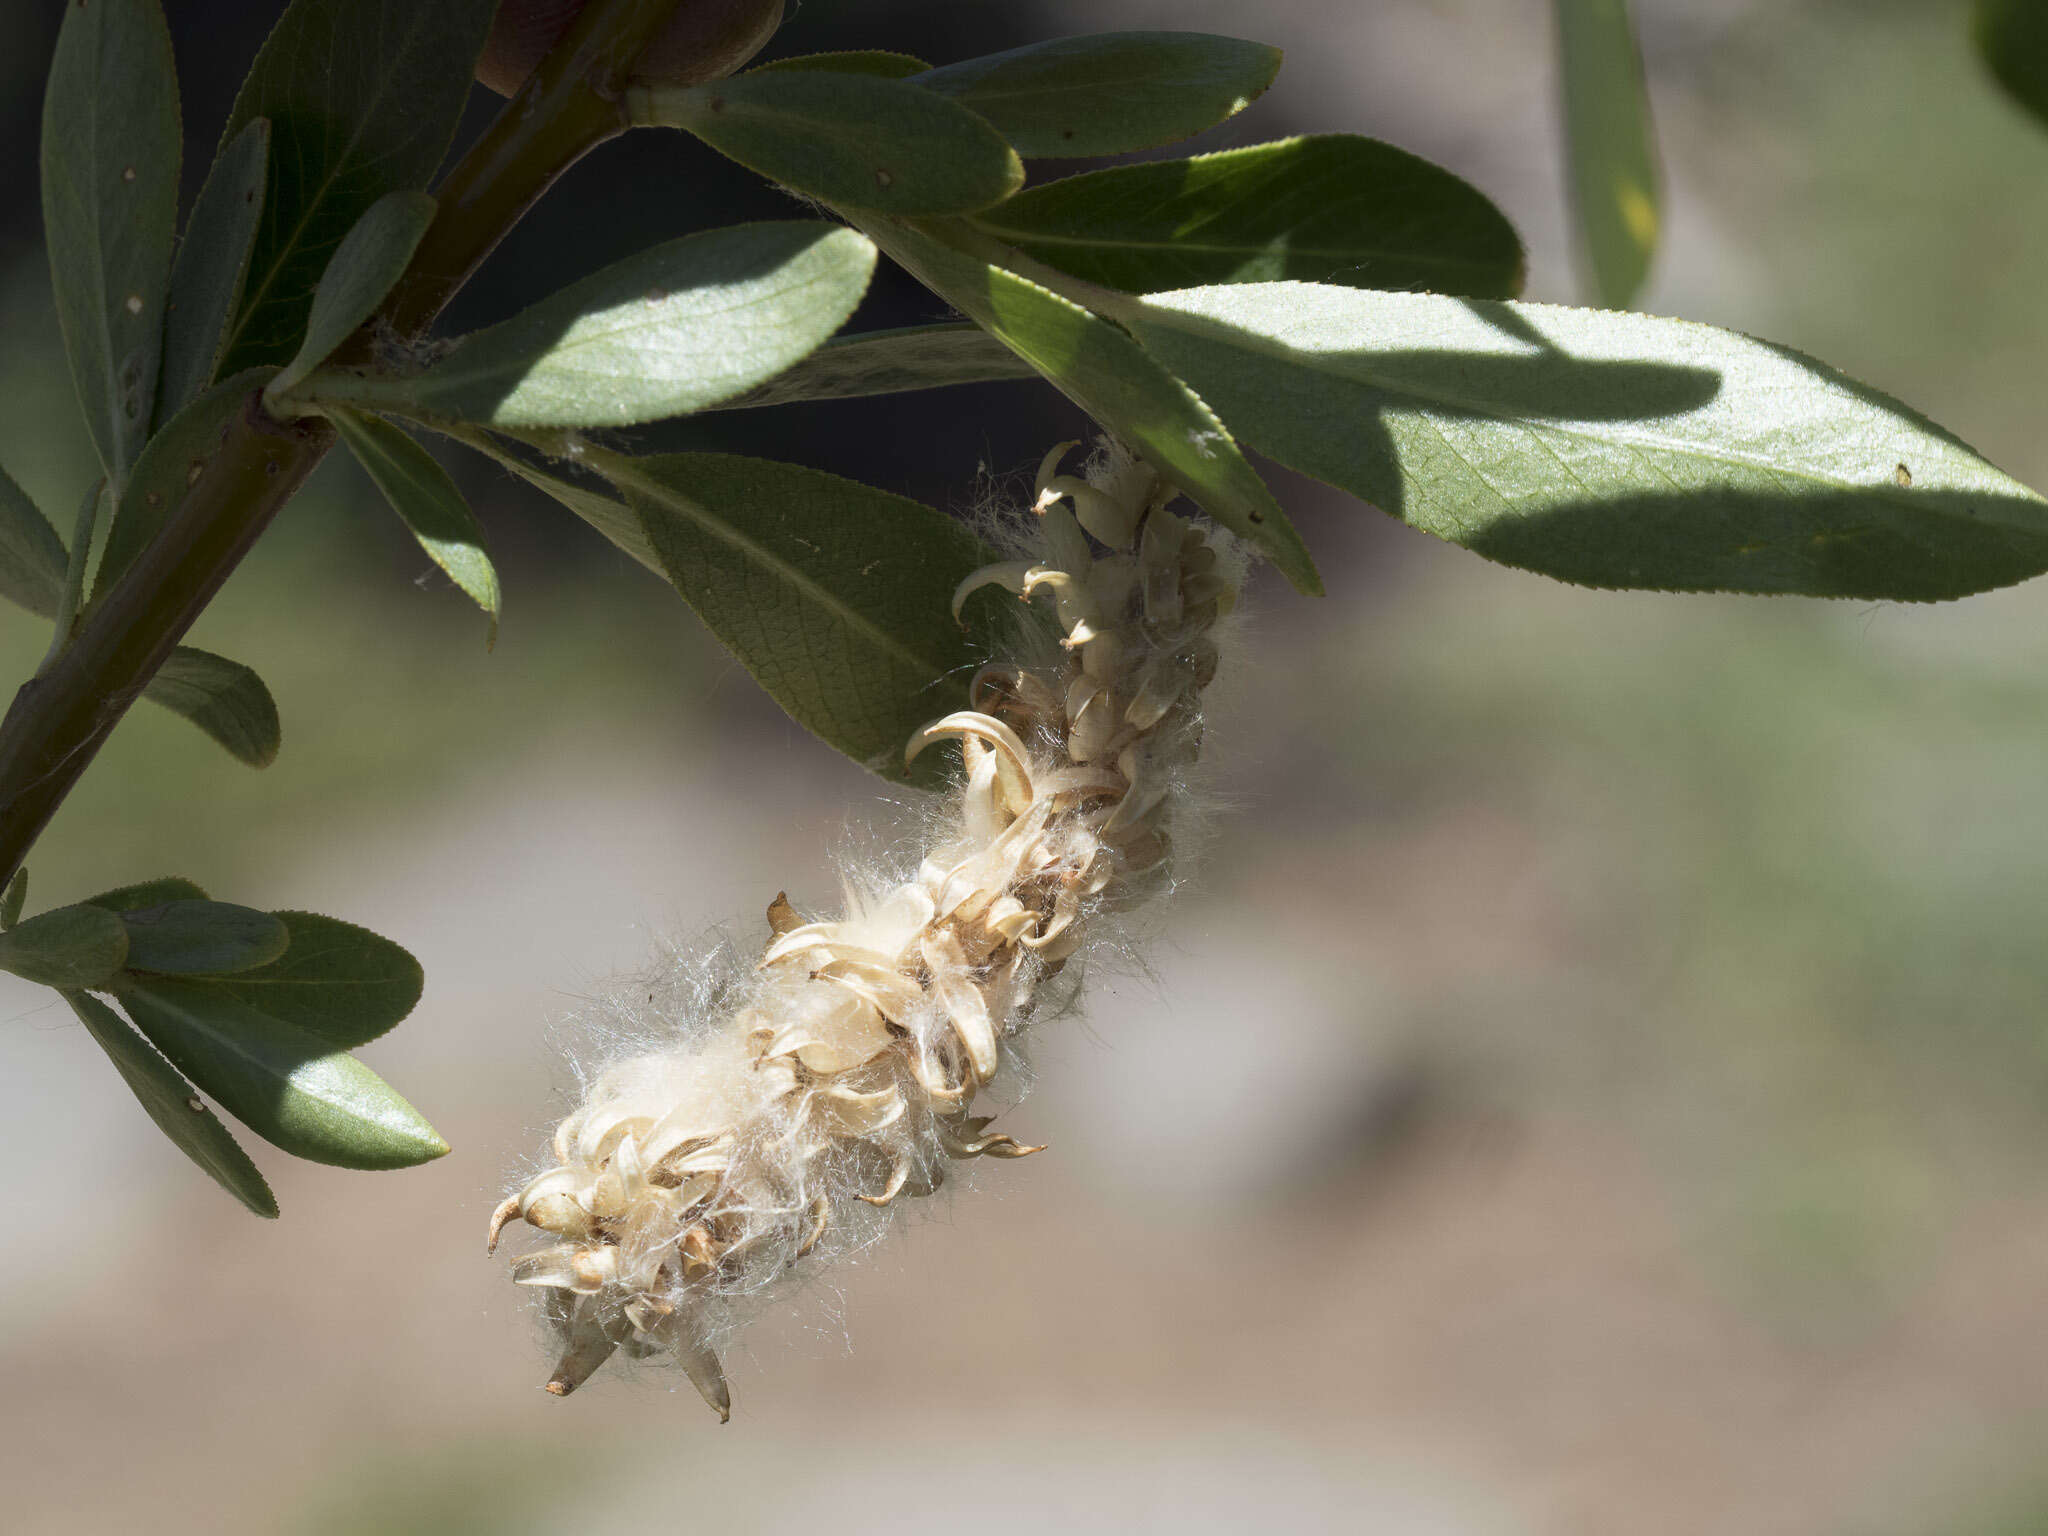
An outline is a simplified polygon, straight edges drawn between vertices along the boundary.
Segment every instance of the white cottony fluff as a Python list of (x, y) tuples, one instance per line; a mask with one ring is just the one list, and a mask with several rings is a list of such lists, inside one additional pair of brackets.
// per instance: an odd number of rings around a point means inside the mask
[(1235, 602), (1241, 562), (1216, 531), (1167, 510), (1175, 490), (1122, 448), (1107, 444), (1080, 478), (1058, 473), (1067, 443), (1045, 456), (1025, 556), (977, 571), (956, 593), (955, 610), (978, 586), (1004, 586), (1058, 627), (977, 673), (967, 709), (930, 722), (908, 743), (907, 756), (957, 738), (965, 761), (938, 835), (910, 879), (849, 894), (841, 917), (806, 923), (779, 895), (767, 912), (772, 934), (757, 968), (665, 1027), (669, 1039), (605, 1069), (553, 1136), (550, 1165), (493, 1214), (490, 1243), (516, 1218), (556, 1240), (513, 1263), (514, 1279), (541, 1290), (563, 1351), (548, 1390), (569, 1393), (613, 1354), (674, 1355), (721, 1418), (731, 1403), (716, 1349), (734, 1306), (792, 1271), (870, 1239), (897, 1200), (932, 1192), (952, 1159), (1033, 1152), (973, 1113), (976, 1097), (1002, 1069), (1044, 989), (1106, 910), (1131, 906), (1162, 885), (1168, 863), (1170, 799), (1199, 750), (1198, 696), (1216, 671), (1215, 623)]

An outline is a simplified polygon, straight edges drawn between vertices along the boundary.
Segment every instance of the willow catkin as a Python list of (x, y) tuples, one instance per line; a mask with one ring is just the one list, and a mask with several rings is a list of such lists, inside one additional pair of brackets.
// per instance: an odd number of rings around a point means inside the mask
[(552, 1137), (553, 1164), (493, 1213), (490, 1242), (515, 1218), (558, 1240), (514, 1262), (515, 1281), (542, 1289), (562, 1353), (547, 1389), (567, 1395), (620, 1349), (633, 1356), (673, 1354), (723, 1420), (731, 1403), (717, 1351), (736, 1304), (805, 1265), (868, 1240), (886, 1207), (937, 1188), (950, 1160), (1033, 1152), (973, 1113), (976, 1095), (997, 1075), (1044, 984), (1074, 955), (1101, 912), (1135, 903), (1161, 883), (1169, 854), (1169, 798), (1199, 749), (1198, 695), (1216, 671), (1215, 623), (1236, 601), (1238, 561), (1216, 532), (1167, 510), (1175, 492), (1141, 461), (1109, 444), (1080, 478), (1056, 473), (1069, 443), (1048, 454), (1039, 474), (1031, 556), (978, 570), (955, 594), (955, 611), (975, 588), (998, 584), (1026, 600), (1048, 593), (1060, 636), (1026, 659), (983, 666), (970, 687), (971, 708), (930, 722), (909, 741), (908, 759), (942, 739), (959, 739), (965, 763), (941, 837), (909, 880), (865, 895), (851, 889), (843, 916), (806, 923), (779, 895), (767, 913), (773, 934), (752, 976), (716, 995), (711, 1016), (671, 1021), (671, 1039), (605, 1069)]

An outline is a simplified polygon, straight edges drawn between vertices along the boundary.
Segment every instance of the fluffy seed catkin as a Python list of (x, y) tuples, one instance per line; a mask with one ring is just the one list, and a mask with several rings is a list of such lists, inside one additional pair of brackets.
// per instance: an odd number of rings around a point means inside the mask
[(958, 739), (965, 762), (944, 827), (912, 878), (868, 896), (850, 890), (842, 917), (806, 923), (779, 895), (767, 912), (773, 935), (753, 974), (716, 997), (709, 1016), (675, 1021), (672, 1041), (609, 1066), (553, 1135), (551, 1165), (493, 1213), (490, 1244), (516, 1219), (557, 1240), (513, 1263), (514, 1280), (541, 1289), (562, 1353), (547, 1389), (566, 1395), (614, 1355), (673, 1355), (723, 1420), (731, 1400), (716, 1348), (734, 1305), (808, 1263), (866, 1241), (892, 1203), (936, 1189), (950, 1160), (1033, 1152), (973, 1113), (976, 1096), (1000, 1070), (1042, 987), (1074, 955), (1098, 913), (1135, 904), (1164, 882), (1171, 794), (1199, 750), (1198, 695), (1216, 671), (1215, 623), (1235, 602), (1240, 562), (1218, 533), (1167, 510), (1175, 490), (1113, 443), (1078, 478), (1057, 473), (1066, 443), (1040, 466), (1031, 556), (983, 568), (960, 586), (954, 609), (976, 588), (996, 584), (1027, 600), (1046, 593), (1059, 635), (1023, 661), (985, 665), (971, 684), (971, 708), (930, 722), (910, 740), (908, 758), (943, 739)]

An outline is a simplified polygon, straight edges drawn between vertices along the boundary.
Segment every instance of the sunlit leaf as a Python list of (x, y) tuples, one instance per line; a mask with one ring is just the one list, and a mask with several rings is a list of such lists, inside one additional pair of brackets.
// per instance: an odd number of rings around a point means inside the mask
[(465, 337), (451, 354), (418, 374), (401, 377), (323, 369), (300, 390), (306, 397), (416, 417), (510, 427), (621, 426), (692, 412), (725, 400), (787, 368), (830, 336), (858, 305), (875, 261), (872, 245), (853, 231), (816, 222), (747, 224), (709, 231), (653, 247), (567, 287), (507, 322)]
[(974, 218), (977, 227), (1054, 268), (1110, 287), (1143, 292), (1216, 283), (1300, 278), (1371, 288), (1412, 289), (1504, 299), (1520, 291), (1523, 251), (1512, 226), (1484, 195), (1447, 171), (1385, 143), (1347, 134), (1295, 138), (1181, 160), (1157, 161), (1106, 169), (1039, 185)]
[(372, 204), (389, 192), (422, 189), (440, 164), (456, 128), (498, 0), (293, 0), (260, 51), (237, 98), (222, 139), (227, 143), (259, 116), (273, 124), (268, 189), (240, 310), (218, 372), (287, 362), (299, 346), (316, 283), (336, 246)]
[(166, 314), (163, 362), (155, 415), (160, 424), (178, 413), (212, 382), (240, 301), (264, 206), (270, 139), (270, 122), (260, 117), (250, 121), (220, 150), (189, 216), (173, 268)]
[(1659, 182), (1654, 133), (1641, 60), (1630, 22), (1627, 0), (1555, 0), (1560, 50), (1560, 73), (1570, 186), (1580, 241), (1598, 303), (1611, 308), (1626, 308), (1640, 289), (1656, 248), (1661, 223)]
[(1200, 288), (1131, 301), (1118, 312), (1151, 351), (1204, 391), (1234, 430), (1259, 451), (1493, 559), (1586, 585), (1921, 600), (1950, 598), (2022, 580), (2048, 568), (2048, 503), (1908, 408), (1799, 353), (1705, 325), (1630, 314), (1282, 283)]
[(739, 163), (793, 189), (838, 205), (903, 215), (967, 212), (998, 203), (1022, 185), (1025, 171), (1017, 155), (988, 121), (955, 102), (916, 85), (866, 74), (780, 70), (758, 72), (693, 87), (639, 87), (629, 94), (635, 121), (687, 130)]
[(1320, 580), (1302, 541), (1222, 423), (1198, 394), (1172, 374), (1115, 325), (1028, 280), (904, 224), (878, 220), (869, 232), (889, 255), (953, 305), (977, 321), (1102, 424), (1129, 443), (1222, 524), (1258, 545), (1300, 590), (1320, 592)]
[(630, 505), (639, 514), (672, 582), (708, 625), (791, 716), (833, 746), (871, 768), (900, 774), (904, 741), (925, 720), (966, 705), (966, 683), (980, 657), (968, 634), (950, 616), (950, 599), (959, 580), (993, 557), (966, 528), (923, 504), (802, 466), (721, 454), (676, 454), (613, 462)]
[(1264, 44), (1201, 32), (1103, 32), (1059, 39), (950, 64), (910, 78), (917, 85), (952, 97), (988, 119), (1022, 156), (1092, 156), (1143, 149), (1187, 138), (1233, 116), (1269, 87), (1281, 63), (1280, 50)]
[(175, 233), (182, 133), (170, 36), (157, 0), (98, 0), (65, 6), (44, 102), (41, 149), (42, 210), (55, 302), (80, 403), (106, 476), (118, 495), (149, 433), (161, 354), (164, 309)]
[(274, 761), (281, 746), (281, 724), (275, 701), (259, 676), (244, 664), (192, 647), (177, 646), (145, 688), (142, 697), (189, 720), (237, 759), (251, 767), (264, 768)]
[(96, 988), (105, 986), (121, 968), (128, 951), (127, 933), (120, 918), (100, 907), (83, 904), (54, 909), (20, 922), (0, 934), (0, 968), (35, 983), (61, 988)]
[(66, 575), (67, 555), (61, 539), (27, 494), (0, 468), (0, 595), (38, 616), (53, 617), (57, 611)]
[(271, 369), (256, 369), (224, 379), (207, 390), (170, 420), (149, 441), (117, 503), (92, 586), (96, 597), (111, 588), (138, 554), (158, 535), (219, 449), (226, 429), (251, 396), (270, 377)]
[(283, 921), (275, 915), (247, 907), (201, 899), (180, 899), (121, 913), (128, 935), (127, 970), (176, 975), (216, 976), (248, 971), (275, 961), (284, 954), (292, 934)]
[(944, 323), (836, 337), (781, 374), (713, 409), (749, 408), (805, 400), (842, 398), (935, 388), (954, 384), (1039, 378), (1037, 370), (976, 324)]
[(391, 1169), (416, 1165), (446, 1154), (448, 1146), (419, 1113), (366, 1066), (312, 1032), (247, 1006), (218, 983), (149, 977), (125, 979), (118, 999), (138, 1028), (182, 1072), (245, 1125), (285, 1151), (313, 1161), (357, 1169)]
[(208, 1110), (193, 1088), (112, 1009), (87, 993), (71, 990), (64, 993), (67, 1002), (103, 1050), (155, 1124), (183, 1152), (225, 1190), (256, 1215), (273, 1218), (279, 1214), (275, 1198), (259, 1171), (219, 1119)]
[(317, 284), (308, 313), (304, 340), (290, 363), (266, 387), (266, 401), (279, 399), (325, 360), (369, 318), (400, 277), (435, 214), (435, 200), (420, 191), (397, 191), (382, 197), (367, 210), (336, 247)]
[(399, 428), (375, 416), (337, 408), (328, 414), (341, 438), (430, 557), (488, 616), (490, 644), (496, 641), (500, 607), (500, 583), (486, 549), (484, 532), (451, 476), (425, 448)]

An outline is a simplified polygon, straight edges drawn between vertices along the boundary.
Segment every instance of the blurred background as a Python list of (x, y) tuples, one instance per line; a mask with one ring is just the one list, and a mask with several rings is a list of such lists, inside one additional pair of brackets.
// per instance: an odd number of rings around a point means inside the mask
[[(830, 902), (833, 853), (895, 794), (790, 725), (665, 589), (563, 513), (477, 462), (456, 465), (494, 540), (508, 591), (500, 644), (338, 455), (229, 585), (194, 639), (259, 667), (285, 713), (283, 757), (254, 775), (163, 712), (137, 709), (34, 854), (32, 906), (174, 871), (247, 904), (332, 911), (407, 942), (429, 975), (420, 1010), (366, 1056), (449, 1135), (455, 1155), (401, 1175), (322, 1170), (253, 1145), (286, 1214), (253, 1222), (162, 1141), (62, 1005), (8, 977), (0, 987), (0, 1213), (0, 1473), (11, 1530), (319, 1533), (668, 1529), (1015, 1532), (1333, 1530), (1457, 1536), (1701, 1532), (2022, 1535), (2048, 1526), (2048, 585), (1938, 607), (1586, 593), (1485, 563), (1283, 471), (1273, 476), (1329, 581), (1316, 603), (1264, 572), (1210, 734), (1216, 813), (1200, 871), (1158, 923), (1147, 975), (1098, 975), (1085, 1012), (1037, 1035), (1035, 1091), (1004, 1123), (1050, 1152), (986, 1170), (891, 1242), (760, 1320), (730, 1363), (738, 1409), (723, 1431), (676, 1376), (617, 1377), (557, 1403), (524, 1301), (481, 1245), (490, 1206), (563, 1106), (562, 1027), (593, 982), (725, 921), (750, 925), (775, 891)], [(1927, 412), (2024, 480), (2046, 486), (2048, 143), (1975, 69), (1961, 4), (1903, 0), (1639, 0), (1667, 180), (1668, 236), (1643, 307), (1745, 329), (1816, 354)], [(1573, 300), (1547, 7), (1530, 0), (1012, 0), (805, 0), (771, 52), (882, 45), (944, 61), (1069, 31), (1171, 25), (1256, 36), (1288, 49), (1277, 89), (1195, 149), (1326, 129), (1375, 134), (1450, 166), (1495, 198), (1531, 246), (1531, 298)], [(785, 457), (961, 508), (1080, 424), (1048, 388), (1014, 384), (684, 423), (655, 440)], [(0, 18), (0, 460), (63, 524), (89, 476), (40, 254), (32, 145), (58, 7), (44, 0)], [(479, 324), (658, 237), (796, 209), (683, 136), (639, 135), (591, 157), (501, 250), (450, 321)], [(255, 0), (169, 0), (192, 145), (210, 147), (275, 6)], [(937, 317), (915, 287), (882, 280), (858, 325)], [(0, 672), (26, 676), (46, 636), (0, 612)]]

